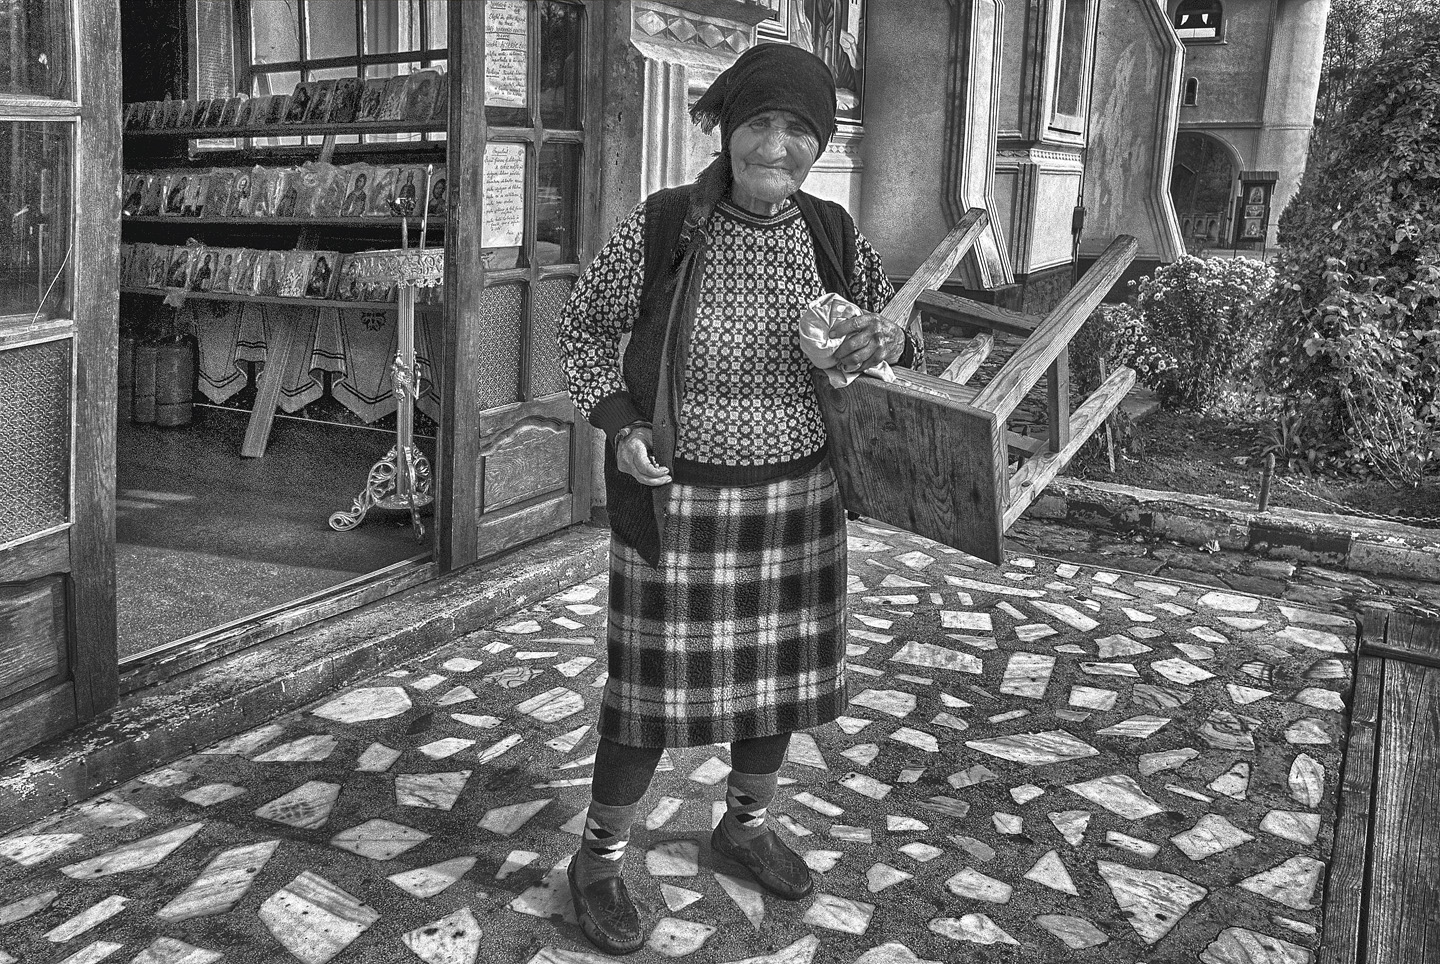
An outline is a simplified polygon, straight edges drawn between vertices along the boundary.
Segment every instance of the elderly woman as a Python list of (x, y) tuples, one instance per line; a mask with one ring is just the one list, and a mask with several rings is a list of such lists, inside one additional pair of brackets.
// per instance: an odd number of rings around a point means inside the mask
[(713, 852), (748, 871), (769, 893), (794, 901), (813, 889), (808, 866), (779, 837), (767, 815), (791, 733), (830, 722), (845, 706), (846, 537), (844, 511), (827, 455), (826, 433), (796, 328), (806, 304), (828, 291), (839, 292), (863, 310), (834, 330), (845, 337), (834, 358), (851, 373), (885, 362), (914, 364), (919, 348), (901, 327), (874, 314), (894, 295), (878, 257), (841, 208), (799, 190), (834, 131), (835, 89), (829, 68), (815, 56), (786, 44), (762, 44), (747, 51), (721, 74), (691, 112), (703, 129), (721, 128), (721, 153), (692, 186), (657, 192), (626, 216), (582, 276), (560, 320), (559, 336), (572, 397), (581, 414), (607, 435), (605, 479), (612, 528), (607, 675), (590, 803), (582, 841), (568, 871), (577, 917), (589, 940), (610, 954), (638, 950), (646, 934), (620, 873), (629, 832), (664, 747), (731, 743), (726, 814), (711, 835)]

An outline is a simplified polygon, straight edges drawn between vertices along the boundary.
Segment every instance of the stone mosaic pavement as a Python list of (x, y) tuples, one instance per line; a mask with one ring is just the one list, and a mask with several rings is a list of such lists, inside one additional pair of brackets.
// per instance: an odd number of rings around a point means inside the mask
[[(722, 807), (727, 749), (716, 745), (668, 752), (629, 850), (627, 877), (656, 927), (636, 961), (886, 964), (965, 960), (1300, 964), (1314, 959), (1350, 685), (1354, 630), (1346, 619), (1256, 597), (1039, 558), (1014, 558), (1001, 570), (895, 531), (851, 524), (851, 703), (844, 719), (794, 740), (774, 812), (819, 877), (815, 896), (788, 905), (711, 866), (707, 834)], [(596, 737), (592, 725), (603, 674), (603, 577), (300, 712), (282, 716), (0, 841), (0, 963), (386, 962), (575, 964), (600, 960), (574, 926), (562, 870), (578, 839)]]

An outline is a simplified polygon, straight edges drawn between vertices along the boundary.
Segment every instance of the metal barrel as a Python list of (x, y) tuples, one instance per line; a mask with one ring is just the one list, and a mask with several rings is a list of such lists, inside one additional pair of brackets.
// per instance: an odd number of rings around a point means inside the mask
[(194, 344), (189, 335), (181, 338), (164, 342), (158, 347), (156, 359), (155, 400), (155, 422), (162, 427), (176, 427), (190, 425), (193, 415), (193, 396), (196, 382)]
[(150, 424), (156, 422), (156, 400), (155, 396), (156, 380), (157, 345), (152, 342), (139, 342), (133, 347), (132, 387), (132, 421), (143, 424)]
[(121, 421), (131, 419), (132, 409), (134, 351), (135, 343), (134, 337), (122, 334), (119, 339), (119, 355), (117, 379), (117, 418)]

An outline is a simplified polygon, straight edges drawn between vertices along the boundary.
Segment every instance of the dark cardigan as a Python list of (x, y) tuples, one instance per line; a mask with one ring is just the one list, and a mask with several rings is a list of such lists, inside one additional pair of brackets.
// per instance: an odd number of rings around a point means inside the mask
[[(680, 259), (675, 251), (690, 206), (692, 185), (657, 191), (647, 199), (645, 211), (645, 269), (640, 308), (621, 367), (626, 388), (603, 397), (595, 406), (588, 420), (606, 434), (605, 477), (608, 513), (613, 533), (655, 567), (659, 563), (667, 486), (649, 487), (618, 469), (613, 438), (620, 428), (638, 420), (655, 424), (656, 460), (674, 471), (673, 436), (682, 390), (680, 379), (703, 263), (704, 231), (699, 229)], [(825, 289), (847, 296), (855, 255), (855, 226), (842, 206), (799, 192), (793, 196), (811, 234), (817, 255), (817, 266)], [(707, 482), (711, 484), (752, 484), (806, 471), (827, 457), (824, 448), (810, 456), (784, 466), (712, 467), (703, 478), (680, 478), (682, 482)], [(669, 391), (661, 390), (661, 367), (668, 367)], [(908, 338), (900, 364), (907, 364), (914, 351)], [(657, 400), (668, 401), (665, 412), (657, 411)], [(680, 291), (682, 278), (689, 280)]]

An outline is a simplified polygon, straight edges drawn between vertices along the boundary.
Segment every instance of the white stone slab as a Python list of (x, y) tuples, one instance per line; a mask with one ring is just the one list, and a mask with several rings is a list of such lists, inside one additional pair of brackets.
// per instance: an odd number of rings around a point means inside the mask
[(1259, 599), (1256, 597), (1218, 591), (1212, 591), (1205, 594), (1199, 598), (1200, 604), (1217, 610), (1248, 613), (1256, 611), (1259, 607)]
[(1054, 669), (1055, 657), (1049, 655), (1024, 652), (1018, 652), (1011, 655), (1006, 667), (1000, 689), (1000, 693), (1032, 699), (1039, 699), (1043, 697)]
[(568, 717), (584, 709), (584, 700), (579, 694), (564, 687), (556, 687), (518, 704), (515, 708), (517, 712), (530, 716), (543, 723), (551, 723)]
[(918, 862), (924, 863), (942, 855), (944, 851), (937, 847), (918, 841), (913, 841), (899, 847), (898, 851)]
[(280, 736), (285, 731), (280, 724), (269, 724), (225, 740), (209, 748), (199, 751), (203, 755), (232, 755), (247, 756)]
[(717, 930), (715, 926), (665, 916), (655, 923), (646, 942), (647, 947), (664, 957), (677, 958), (688, 956), (698, 951)]
[(170, 829), (161, 833), (126, 844), (90, 859), (62, 867), (61, 872), (74, 879), (81, 880), (95, 879), (117, 873), (151, 869), (186, 842), (204, 826), (204, 822), (195, 822)]
[(916, 708), (916, 697), (912, 694), (896, 690), (884, 690), (866, 689), (851, 699), (849, 703), (899, 718), (904, 718)]
[(445, 759), (474, 745), (476, 741), (468, 739), (450, 737), (433, 741), (417, 748), (419, 752), (432, 759), (436, 760)]
[(697, 767), (689, 774), (688, 779), (702, 785), (712, 786), (725, 779), (730, 772), (730, 766), (713, 755)]
[(259, 908), (259, 917), (277, 940), (303, 964), (326, 964), (347, 948), (380, 917), (377, 912), (323, 878), (305, 870), (283, 889), (270, 896)]
[(1309, 949), (1275, 937), (1239, 927), (1232, 926), (1224, 929), (1200, 954), (1201, 964), (1312, 964), (1315, 956)]
[(681, 910), (702, 899), (704, 894), (689, 889), (660, 881), (659, 885), (662, 897), (668, 909), (673, 913)]
[(195, 880), (157, 912), (156, 917), (173, 922), (227, 913), (247, 894), (254, 880), (273, 855), (279, 844), (277, 839), (225, 849), (210, 861)]
[(721, 888), (739, 908), (757, 931), (763, 926), (765, 914), (765, 904), (759, 884), (748, 878), (742, 879), (718, 871), (713, 873), (714, 878)]
[(0, 855), (23, 866), (34, 866), (67, 849), (82, 838), (82, 833), (46, 833), (18, 835), (0, 840)]
[(1260, 825), (1260, 829), (1275, 836), (1294, 841), (1306, 845), (1312, 844), (1316, 841), (1320, 828), (1320, 814), (1293, 811), (1273, 810), (1267, 813)]
[(1208, 789), (1236, 800), (1247, 800), (1251, 771), (1251, 764), (1240, 761), (1218, 776), (1207, 785)]
[(1277, 633), (1277, 637), (1294, 642), (1311, 649), (1323, 652), (1341, 654), (1348, 652), (1346, 641), (1340, 636), (1332, 632), (1299, 626), (1289, 626)]
[(1146, 715), (1132, 717), (1096, 731), (1097, 735), (1122, 737), (1130, 739), (1143, 740), (1148, 738), (1171, 722), (1171, 718)]
[[(525, 850), (512, 850), (507, 855), (505, 860), (495, 874), (495, 880), (503, 880), (530, 865), (539, 858), (539, 853)], [(579, 815), (583, 818), (586, 812), (582, 810)]]
[(522, 743), (524, 739), (523, 735), (519, 733), (513, 733), (475, 753), (478, 765), (485, 765), (499, 758)]
[(1060, 858), (1057, 851), (1052, 849), (1042, 856), (1023, 876), (1027, 879), (1054, 890), (1071, 895), (1079, 895), (1072, 878)]
[(300, 829), (319, 829), (326, 823), (341, 789), (341, 785), (320, 781), (310, 781), (290, 792), (269, 802), (254, 811), (255, 816)]
[(554, 798), (541, 799), (494, 808), (486, 812), (479, 823), (480, 827), (502, 836), (508, 836), (516, 832), (527, 822), (552, 802)]
[(941, 627), (945, 629), (954, 629), (978, 632), (993, 632), (993, 623), (989, 613), (982, 612), (941, 610)]
[(1150, 841), (1139, 838), (1114, 830), (1108, 830), (1106, 834), (1106, 845), (1129, 852), (1143, 858), (1148, 859), (1154, 857), (1160, 851), (1160, 846)]
[(328, 758), (337, 745), (337, 739), (331, 734), (315, 734), (299, 738), (253, 757), (253, 763), (321, 762)]
[(902, 882), (913, 879), (914, 875), (882, 862), (877, 862), (868, 869), (866, 873), (867, 887), (870, 893), (877, 893)]
[(1048, 615), (1059, 620), (1074, 629), (1087, 633), (1097, 628), (1099, 624), (1096, 620), (1063, 603), (1034, 599), (1030, 604)]
[(890, 657), (891, 661), (933, 669), (957, 671), (977, 675), (983, 673), (983, 663), (979, 658), (971, 654), (928, 643), (913, 641), (907, 641), (897, 652)]
[(933, 753), (938, 752), (939, 747), (937, 738), (933, 735), (911, 727), (899, 727), (889, 735), (889, 739), (904, 743), (926, 752)]
[(1007, 735), (986, 740), (966, 741), (966, 747), (1012, 762), (1035, 766), (1068, 761), (1096, 755), (1100, 752), (1063, 729), (1041, 732)]
[(868, 743), (854, 745), (842, 751), (840, 754), (860, 766), (866, 766), (873, 762), (879, 754), (878, 744)]
[(1179, 657), (1150, 663), (1151, 668), (1176, 684), (1188, 686), (1214, 677), (1216, 675)]
[(544, 745), (560, 753), (565, 754), (570, 752), (579, 744), (590, 729), (590, 724), (585, 724), (550, 740), (546, 741)]
[(1110, 660), (1119, 657), (1137, 655), (1152, 651), (1151, 647), (1123, 635), (1109, 635), (1095, 640), (1097, 647), (1097, 654), (1101, 659)]
[(1101, 945), (1109, 940), (1108, 936), (1090, 921), (1084, 918), (1067, 915), (1037, 915), (1035, 922), (1071, 949), (1080, 950)]
[(862, 935), (868, 930), (876, 905), (821, 892), (817, 894), (814, 901), (803, 917), (803, 923), (854, 935)]
[(1288, 783), (1292, 798), (1302, 805), (1311, 808), (1318, 806), (1323, 796), (1325, 783), (1325, 767), (1306, 753), (1301, 753), (1293, 761), (1289, 772)]
[(402, 824), (378, 818), (373, 819), (340, 832), (331, 838), (330, 845), (376, 861), (390, 860), (430, 839), (430, 834)]
[(411, 700), (404, 687), (392, 686), (361, 688), (344, 693), (312, 711), (313, 715), (336, 722), (353, 723), (396, 717), (410, 710), (412, 706)]
[(1346, 707), (1343, 697), (1335, 691), (1318, 687), (1308, 687), (1302, 689), (1292, 698), (1294, 702), (1319, 709), (1329, 710), (1343, 713)]
[(395, 793), (397, 805), (449, 811), (453, 808), (471, 776), (472, 770), (418, 774), (398, 774), (395, 779)]
[(1083, 672), (1089, 675), (1100, 676), (1112, 676), (1130, 678), (1139, 678), (1139, 673), (1133, 664), (1125, 662), (1081, 662), (1080, 667)]
[(1133, 779), (1123, 774), (1114, 774), (1086, 781), (1067, 785), (1067, 789), (1126, 819), (1136, 820), (1164, 812), (1164, 808), (1146, 794)]
[(1095, 710), (1106, 711), (1114, 707), (1118, 696), (1117, 691), (1080, 685), (1076, 685), (1071, 687), (1068, 701), (1070, 705)]
[(1096, 866), (1120, 908), (1127, 916), (1132, 927), (1144, 943), (1151, 946), (1161, 939), (1208, 893), (1207, 889), (1183, 877), (1158, 871), (1140, 869), (1100, 859)]
[[(174, 938), (162, 936), (157, 938), (144, 950), (132, 960), (130, 964), (213, 964), (224, 957), (221, 952), (200, 948)], [(114, 945), (118, 948), (123, 945)]]
[(960, 918), (935, 918), (929, 921), (927, 926), (931, 931), (949, 939), (985, 945), (1005, 944), (1019, 946), (1019, 942), (1002, 929), (984, 914), (967, 914)]
[[(572, 924), (576, 922), (572, 898), (566, 874), (571, 857), (566, 856), (547, 872), (543, 879), (530, 887), (509, 902), (508, 907), (515, 912), (544, 920), (558, 918)], [(610, 958), (597, 958), (598, 962)]]
[(683, 799), (671, 796), (662, 796), (646, 818), (645, 825), (648, 830), (654, 831), (665, 825), (683, 806)]
[(1013, 887), (1004, 882), (981, 873), (970, 867), (967, 867), (946, 880), (946, 887), (956, 896), (999, 904), (1007, 904), (1013, 893)]
[(829, 836), (835, 839), (856, 843), (869, 845), (873, 843), (873, 833), (870, 829), (845, 825), (835, 824), (830, 828)]
[(1172, 645), (1184, 656), (1192, 660), (1207, 661), (1215, 658), (1215, 650), (1208, 646), (1177, 641)]
[(1249, 842), (1256, 838), (1240, 829), (1223, 816), (1212, 814), (1204, 814), (1191, 829), (1170, 837), (1171, 842), (1192, 861), (1199, 861)]
[(1052, 812), (1047, 815), (1051, 822), (1071, 846), (1078, 846), (1082, 842), (1091, 817), (1090, 812), (1071, 810), (1070, 811)]
[(1258, 721), (1221, 710), (1213, 710), (1199, 731), (1203, 739), (1212, 746), (1219, 749), (1247, 751), (1255, 751), (1254, 733), (1258, 727)]
[(481, 945), (482, 929), (469, 907), (462, 907), (452, 914), (402, 935), (402, 942), (418, 957), (427, 964), (473, 964), (477, 961)]
[(1325, 867), (1325, 863), (1310, 856), (1299, 855), (1291, 858), (1276, 866), (1240, 881), (1238, 886), (1296, 910), (1309, 910), (1315, 907), (1312, 899)]
[(478, 859), (472, 856), (462, 856), (435, 864), (393, 874), (387, 878), (391, 883), (415, 897), (429, 899), (445, 891), (473, 868)]
[(698, 874), (699, 844), (692, 839), (664, 841), (647, 850), (645, 857), (646, 870), (654, 877), (691, 877)]
[(1330, 745), (1332, 739), (1323, 721), (1315, 718), (1306, 718), (1296, 721), (1287, 728), (1285, 734), (1286, 741), (1293, 745)]
[(839, 781), (841, 785), (855, 792), (874, 800), (883, 800), (891, 791), (894, 787), (866, 775), (858, 773), (850, 773)]
[(832, 818), (839, 817), (844, 813), (844, 809), (807, 791), (803, 791), (794, 795), (792, 799), (796, 802), (824, 816)]
[(1045, 793), (1044, 788), (1030, 784), (1012, 787), (1009, 792), (1013, 800), (1019, 805), (1023, 805), (1037, 798)]

